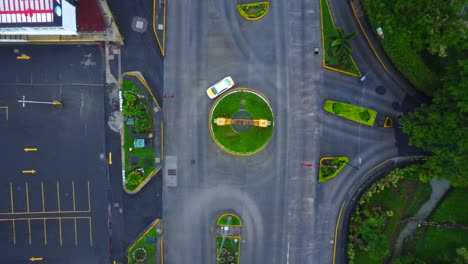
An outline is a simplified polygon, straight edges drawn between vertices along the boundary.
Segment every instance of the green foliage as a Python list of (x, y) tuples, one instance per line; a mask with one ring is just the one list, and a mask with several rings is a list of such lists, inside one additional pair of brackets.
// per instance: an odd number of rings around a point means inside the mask
[(459, 249), (458, 247), (456, 251), (457, 257), (455, 261), (456, 264), (464, 264), (468, 263), (468, 249), (467, 251), (466, 247), (460, 247)]
[(410, 255), (406, 255), (399, 258), (394, 261), (393, 264), (425, 264), (427, 263), (420, 259), (419, 259), (413, 255), (409, 254)]
[[(238, 238), (230, 237), (226, 237), (223, 245), (223, 249), (225, 249), (225, 253), (221, 252), (220, 257), (225, 259), (224, 263), (219, 260), (216, 262), (219, 264), (235, 263), (237, 264), (239, 263), (240, 249), (240, 237)], [(222, 236), (217, 236), (217, 248), (216, 252), (218, 256), (219, 250), (222, 243)], [(233, 260), (228, 262), (229, 256), (233, 257)], [(237, 241), (238, 242), (235, 242), (235, 238)]]
[(349, 161), (350, 160), (346, 157), (325, 157), (321, 159), (321, 160), (319, 172), (319, 182), (324, 182), (333, 178), (344, 168)]
[(125, 117), (131, 117), (135, 118), (135, 129), (137, 133), (145, 132), (149, 132), (153, 130), (152, 114), (147, 105), (148, 102), (144, 99), (138, 98), (141, 94), (137, 86), (133, 83), (129, 81), (124, 81), (122, 85), (123, 97), (123, 101), (122, 112)]
[(143, 176), (141, 172), (136, 170), (131, 172), (125, 177), (126, 185), (127, 189), (131, 191), (135, 190), (138, 186), (143, 180)]
[(243, 4), (239, 4), (238, 3), (237, 8), (242, 17), (246, 18), (247, 19), (255, 20), (260, 18), (264, 16), (267, 11), (269, 6), (269, 2), (256, 2), (254, 3)]
[[(214, 136), (218, 142), (220, 144), (228, 150), (236, 153), (245, 154), (253, 153), (267, 144), (273, 136), (274, 118), (272, 110), (267, 102), (254, 93), (246, 91), (235, 91), (237, 92), (230, 93), (222, 97), (213, 111), (211, 119), (211, 126)], [(235, 132), (231, 125), (219, 126), (214, 123), (215, 118), (221, 117), (228, 118), (232, 118), (235, 113), (239, 112), (242, 105), (245, 109), (252, 117), (252, 119), (265, 119), (271, 121), (271, 125), (265, 128), (253, 126), (246, 132)]]
[[(149, 231), (144, 234), (140, 237), (138, 239), (134, 245), (134, 246), (129, 249), (127, 257), (127, 260), (129, 264), (136, 264), (134, 263), (143, 264), (152, 264), (159, 263), (159, 260), (155, 259), (156, 255), (155, 256), (156, 248), (156, 244), (154, 243), (147, 243), (147, 238), (150, 238), (157, 239), (158, 235), (157, 231), (155, 226), (152, 226)], [(133, 260), (133, 252), (139, 248), (143, 248), (145, 249), (147, 253), (145, 261), (141, 262), (137, 262)]]
[(324, 109), (329, 112), (353, 121), (369, 126), (373, 126), (377, 115), (377, 112), (373, 110), (359, 106), (354, 105), (342, 102), (327, 100), (324, 104)]
[(334, 68), (347, 73), (358, 76), (361, 76), (361, 73), (351, 57), (352, 48), (350, 44), (350, 39), (354, 36), (354, 32), (350, 34), (345, 34), (343, 29), (339, 28), (336, 28), (329, 8), (327, 0), (320, 0), (321, 2), (322, 25), (322, 29), (325, 52), (325, 62), (333, 66)]
[(225, 215), (217, 221), (217, 225), (223, 226), (221, 225), (227, 225), (228, 221), (228, 216), (231, 216), (232, 218), (230, 224), (230, 226), (241, 226), (241, 221), (239, 217), (235, 215), (231, 214), (227, 215)]
[[(345, 33), (343, 28), (336, 28), (334, 33), (333, 33), (328, 36), (328, 42), (329, 46), (327, 50), (328, 52), (329, 63), (333, 65), (346, 64), (349, 62), (346, 58), (349, 57), (352, 51), (352, 47), (350, 42), (352, 38), (356, 35), (356, 31), (349, 34)], [(347, 64), (343, 66), (348, 66)]]
[(444, 87), (440, 89), (434, 94), (433, 103), (430, 105), (423, 105), (400, 120), (404, 126), (402, 130), (410, 136), (409, 143), (422, 149), (433, 153), (424, 164), (418, 166), (420, 179), (427, 182), (433, 178), (444, 178), (450, 181), (453, 186), (467, 186), (468, 166), (468, 137), (466, 136), (468, 133), (468, 75), (467, 60), (460, 60), (458, 70), (449, 70), (445, 80)]
[(455, 49), (457, 54), (463, 55), (462, 51), (467, 49), (466, 34), (467, 30), (466, 17), (462, 17), (462, 8), (464, 0), (443, 1), (431, 0), (412, 1), (402, 0), (382, 0), (378, 1), (368, 0), (363, 0), (362, 3), (371, 23), (373, 28), (382, 27), (386, 38), (380, 40), (385, 50), (395, 65), (412, 84), (425, 93), (432, 94), (440, 84), (439, 77), (427, 65), (422, 55), (427, 52), (434, 55), (443, 57), (447, 56), (449, 49)]

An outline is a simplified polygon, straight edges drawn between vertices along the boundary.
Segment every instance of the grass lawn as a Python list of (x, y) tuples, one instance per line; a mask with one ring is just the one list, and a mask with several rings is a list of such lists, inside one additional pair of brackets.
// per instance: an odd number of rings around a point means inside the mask
[(220, 218), (218, 219), (217, 224), (219, 226), (223, 226), (227, 225), (228, 220), (228, 216), (231, 216), (232, 218), (230, 224), (230, 226), (240, 226), (242, 225), (241, 221), (236, 215), (232, 214), (225, 214)]
[(269, 2), (255, 2), (253, 3), (243, 4), (239, 4), (238, 3), (237, 8), (242, 17), (243, 17), (249, 20), (257, 20), (261, 18), (265, 15), (268, 10), (269, 6)]
[[(155, 251), (155, 243), (147, 243), (147, 238), (151, 238), (150, 239), (155, 241), (157, 237), (157, 234), (156, 227), (154, 226), (150, 228), (148, 232), (138, 239), (138, 240), (133, 247), (129, 249), (128, 254), (128, 263), (131, 264), (156, 264)], [(134, 260), (133, 259), (133, 252), (138, 248), (143, 248), (145, 249), (147, 253), (146, 260), (142, 262), (138, 262)]]
[[(223, 249), (226, 249), (221, 251), (220, 258), (221, 259), (216, 262), (219, 264), (229, 264), (233, 263), (237, 264), (239, 263), (240, 249), (240, 241), (241, 241), (240, 237), (228, 237), (230, 236), (226, 237), (223, 245)], [(217, 236), (217, 256), (219, 253), (219, 249), (221, 245), (222, 241), (222, 236)]]
[[(320, 163), (319, 178), (319, 182), (324, 182), (335, 177), (347, 164), (350, 160), (346, 157), (325, 157), (321, 159)], [(336, 166), (336, 168), (333, 167)]]
[[(211, 122), (212, 130), (215, 137), (219, 144), (220, 144), (232, 152), (246, 154), (253, 153), (268, 143), (272, 137), (273, 133), (273, 114), (271, 109), (267, 103), (261, 98), (255, 94), (247, 91), (238, 91), (227, 95), (220, 100), (212, 113)], [(230, 125), (220, 126), (214, 124), (214, 119), (220, 117), (229, 118), (233, 118), (234, 114), (240, 111), (241, 106), (252, 116), (252, 119), (266, 119), (271, 121), (272, 125), (264, 128), (253, 126), (246, 132), (237, 132)]]
[[(326, 50), (330, 45), (329, 37), (336, 33), (336, 29), (327, 0), (320, 0), (321, 6), (321, 11), (323, 38), (324, 49)], [(359, 70), (357, 66), (349, 55), (349, 60), (345, 67), (339, 65), (335, 66), (327, 65), (328, 66), (357, 76), (361, 76), (361, 72)], [(326, 51), (325, 53), (325, 60), (328, 64), (328, 56)]]
[[(418, 230), (414, 239), (405, 242), (405, 251), (409, 251), (418, 258), (428, 263), (455, 263), (454, 260), (457, 256), (456, 249), (463, 246), (468, 248), (468, 231), (464, 231), (457, 229), (440, 229), (433, 227), (425, 227)], [(468, 209), (464, 204), (468, 199), (468, 193), (466, 188), (455, 188), (450, 192), (446, 198), (440, 205), (431, 217), (430, 221), (441, 223), (450, 222), (468, 226)]]
[(373, 110), (359, 106), (354, 105), (342, 102), (339, 102), (328, 100), (324, 104), (324, 109), (328, 112), (359, 123), (370, 126), (373, 126), (377, 115), (377, 112)]
[[(380, 207), (384, 210), (389, 210), (393, 211), (393, 215), (387, 218), (384, 230), (376, 230), (376, 232), (382, 232), (385, 243), (390, 253), (394, 243), (400, 232), (404, 227), (405, 224), (400, 224), (400, 221), (414, 215), (414, 213), (430, 198), (431, 190), (429, 183), (422, 183), (417, 179), (403, 179), (398, 184), (397, 188), (389, 187), (383, 191), (373, 196), (371, 201), (364, 205), (364, 209), (368, 209)], [(357, 249), (357, 246), (354, 246), (355, 250), (355, 256), (354, 263), (383, 263), (385, 259), (372, 259), (367, 251)]]

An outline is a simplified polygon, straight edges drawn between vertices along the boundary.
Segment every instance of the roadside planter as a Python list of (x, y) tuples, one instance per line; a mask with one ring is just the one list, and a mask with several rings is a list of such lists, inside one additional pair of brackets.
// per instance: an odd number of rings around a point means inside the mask
[(377, 112), (373, 110), (359, 106), (353, 105), (348, 103), (340, 102), (330, 100), (326, 100), (324, 104), (324, 109), (328, 112), (335, 115), (348, 119), (355, 122), (369, 126), (373, 126), (377, 115)]
[(349, 160), (350, 159), (344, 156), (340, 156), (342, 157), (324, 157), (320, 160), (319, 177), (319, 183), (324, 182), (333, 178), (348, 164)]
[(265, 16), (269, 8), (269, 2), (255, 2), (253, 3), (243, 4), (239, 4), (238, 3), (237, 8), (239, 12), (242, 17), (248, 20), (258, 20)]
[(160, 255), (161, 249), (160, 219), (156, 219), (143, 233), (141, 233), (138, 237), (130, 246), (127, 251), (127, 263), (152, 264), (161, 263), (160, 259), (163, 257)]

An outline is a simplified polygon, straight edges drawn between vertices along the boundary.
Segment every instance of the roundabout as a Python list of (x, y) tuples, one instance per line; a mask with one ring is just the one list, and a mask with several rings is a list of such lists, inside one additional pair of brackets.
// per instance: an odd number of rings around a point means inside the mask
[(246, 156), (257, 153), (265, 148), (273, 137), (274, 117), (273, 111), (267, 98), (262, 94), (255, 90), (244, 88), (237, 88), (225, 93), (215, 101), (209, 113), (209, 127), (210, 133), (215, 143), (223, 150), (233, 155)]

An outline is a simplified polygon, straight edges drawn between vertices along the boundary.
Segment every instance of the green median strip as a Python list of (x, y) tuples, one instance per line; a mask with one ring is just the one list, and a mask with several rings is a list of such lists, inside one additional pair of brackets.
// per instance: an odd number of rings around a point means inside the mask
[(320, 160), (319, 177), (319, 182), (321, 183), (331, 179), (337, 176), (338, 173), (348, 164), (349, 160), (348, 158), (343, 156), (344, 157), (325, 157)]
[(243, 4), (239, 4), (238, 3), (237, 8), (239, 12), (242, 17), (248, 20), (258, 20), (265, 16), (269, 8), (269, 2), (256, 2), (254, 3)]
[(369, 126), (373, 126), (377, 115), (377, 112), (373, 110), (359, 106), (353, 105), (348, 103), (340, 102), (330, 100), (326, 100), (324, 104), (324, 109), (328, 112), (335, 115), (351, 120), (355, 122)]
[(154, 224), (141, 236), (138, 239), (133, 245), (129, 248), (127, 258), (129, 264), (154, 264), (159, 263), (156, 259), (156, 242), (158, 235), (156, 228), (156, 224)]

